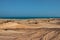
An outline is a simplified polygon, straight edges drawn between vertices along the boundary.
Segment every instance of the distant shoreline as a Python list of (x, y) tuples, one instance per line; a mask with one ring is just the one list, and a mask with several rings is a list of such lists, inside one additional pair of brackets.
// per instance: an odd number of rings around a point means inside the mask
[(35, 19), (46, 18), (60, 18), (60, 17), (0, 17), (0, 19)]

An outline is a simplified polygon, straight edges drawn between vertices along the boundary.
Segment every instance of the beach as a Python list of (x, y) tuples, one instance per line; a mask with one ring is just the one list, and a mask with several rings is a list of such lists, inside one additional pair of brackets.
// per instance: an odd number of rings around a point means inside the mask
[(60, 19), (58, 18), (52, 18), (48, 19), (47, 18), (43, 19), (0, 19), (0, 27), (1, 29), (6, 28), (60, 28)]
[(60, 40), (60, 18), (39, 18), (37, 19), (0, 19), (0, 40)]

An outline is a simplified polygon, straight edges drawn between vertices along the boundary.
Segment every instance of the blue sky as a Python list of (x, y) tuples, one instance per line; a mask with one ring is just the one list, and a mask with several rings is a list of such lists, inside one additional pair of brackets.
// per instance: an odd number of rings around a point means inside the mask
[(0, 17), (18, 17), (25, 16), (29, 16), (36, 17), (34, 16), (38, 17), (42, 17), (46, 16), (51, 17), (51, 16), (60, 17), (60, 0), (0, 0)]

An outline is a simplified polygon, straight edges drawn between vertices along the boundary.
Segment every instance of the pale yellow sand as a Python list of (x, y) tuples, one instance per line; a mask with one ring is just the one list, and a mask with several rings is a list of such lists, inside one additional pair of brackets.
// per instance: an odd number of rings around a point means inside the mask
[(0, 40), (60, 40), (60, 20), (54, 19), (30, 19), (22, 20), (18, 20), (12, 19), (14, 20), (8, 19), (0, 19)]
[(21, 20), (12, 20), (14, 21), (11, 20), (7, 22), (4, 23), (5, 20), (6, 21), (9, 19), (4, 19), (0, 21), (4, 22), (1, 24), (0, 23), (0, 28), (60, 28), (60, 23), (58, 24), (56, 23), (60, 22), (59, 20), (55, 19), (56, 20), (50, 19), (33, 19)]

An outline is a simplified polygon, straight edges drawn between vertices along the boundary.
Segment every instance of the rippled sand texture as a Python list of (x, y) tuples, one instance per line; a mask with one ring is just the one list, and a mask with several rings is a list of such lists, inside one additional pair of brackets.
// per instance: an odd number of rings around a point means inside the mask
[(38, 29), (20, 29), (8, 30), (0, 30), (0, 40), (60, 40), (60, 29), (58, 28), (50, 28), (52, 29), (46, 28), (40, 28)]
[(19, 20), (13, 19), (0, 19), (0, 40), (60, 40), (60, 18), (56, 19), (52, 19), (54, 18), (50, 19), (29, 19), (23, 20), (17, 19)]
[(54, 18), (50, 19), (52, 18), (48, 19), (47, 18), (45, 19), (27, 19), (23, 20), (17, 19), (19, 20), (15, 19), (0, 19), (0, 29), (3, 29), (8, 28), (6, 29), (10, 28), (14, 28), (12, 29), (19, 28), (60, 28), (60, 18), (52, 19)]

